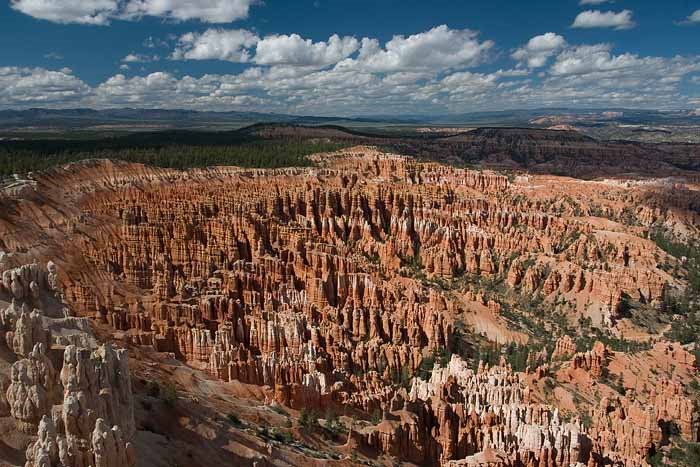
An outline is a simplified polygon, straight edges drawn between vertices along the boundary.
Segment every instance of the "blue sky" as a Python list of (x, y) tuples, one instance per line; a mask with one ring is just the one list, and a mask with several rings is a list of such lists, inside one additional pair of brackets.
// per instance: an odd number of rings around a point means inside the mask
[(0, 68), (0, 108), (53, 107), (153, 107), (207, 110), (252, 110), (327, 115), (446, 113), (555, 106), (700, 109), (700, 1), (623, 0), (541, 0), (534, 2), (495, 0), (373, 0), (89, 0), (0, 0)]

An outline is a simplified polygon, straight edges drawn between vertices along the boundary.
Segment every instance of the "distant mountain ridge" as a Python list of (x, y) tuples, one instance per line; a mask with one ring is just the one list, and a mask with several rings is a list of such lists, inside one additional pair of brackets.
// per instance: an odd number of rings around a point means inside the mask
[(34, 108), (23, 110), (0, 110), (0, 128), (39, 126), (65, 128), (82, 128), (100, 125), (127, 125), (131, 124), (152, 125), (164, 125), (186, 127), (210, 123), (219, 124), (237, 124), (255, 122), (274, 122), (304, 124), (322, 124), (330, 122), (347, 122), (374, 123), (378, 121), (366, 118), (322, 117), (272, 113), (230, 111), (226, 112), (218, 112), (172, 109), (146, 109), (124, 108), (99, 110), (86, 108), (66, 109), (53, 109)]
[(382, 124), (425, 125), (442, 125), (471, 124), (475, 126), (516, 126), (539, 127), (560, 122), (572, 122), (584, 126), (592, 126), (613, 122), (620, 124), (670, 124), (682, 122), (700, 124), (700, 113), (696, 110), (661, 111), (657, 110), (640, 110), (616, 108), (596, 109), (574, 109), (560, 108), (490, 111), (443, 115), (370, 115), (350, 117), (334, 116), (321, 116), (239, 111), (216, 112), (179, 109), (146, 109), (130, 108), (96, 109), (85, 108), (61, 109), (32, 108), (21, 110), (0, 110), (0, 129), (35, 127), (65, 129), (86, 128), (103, 125), (124, 126), (147, 126), (185, 128), (196, 128), (209, 125), (218, 126), (244, 126), (253, 123), (286, 123), (308, 125), (345, 124), (364, 125)]

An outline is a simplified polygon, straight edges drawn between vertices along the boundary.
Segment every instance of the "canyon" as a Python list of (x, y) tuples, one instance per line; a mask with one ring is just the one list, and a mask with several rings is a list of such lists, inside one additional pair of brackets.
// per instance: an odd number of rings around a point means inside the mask
[(371, 146), (357, 146), (311, 156), (312, 167), (273, 169), (226, 167), (178, 170), (107, 160), (87, 160), (49, 169), (2, 187), (0, 202), (0, 459), (9, 465), (82, 467), (149, 465), (428, 465), (496, 467), (645, 466), (675, 441), (700, 442), (696, 346), (675, 340), (670, 332), (688, 317), (678, 306), (684, 296), (693, 299), (692, 258), (671, 255), (656, 238), (692, 245), (700, 239), (700, 179), (695, 175), (580, 179), (521, 170), (502, 173), (421, 161)]

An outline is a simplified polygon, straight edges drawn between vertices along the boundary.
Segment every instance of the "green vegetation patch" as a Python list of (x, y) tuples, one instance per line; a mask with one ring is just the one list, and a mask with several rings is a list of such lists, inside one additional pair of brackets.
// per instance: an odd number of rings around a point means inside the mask
[(87, 142), (81, 141), (23, 141), (0, 143), (0, 177), (43, 170), (73, 162), (90, 159), (109, 159), (169, 168), (182, 169), (220, 165), (229, 165), (250, 168), (310, 167), (311, 162), (307, 157), (312, 154), (335, 151), (347, 146), (347, 144), (315, 139), (281, 139), (277, 140), (243, 139), (228, 141), (217, 141), (215, 137), (210, 144), (198, 137), (190, 143), (185, 138), (177, 138), (172, 142), (165, 141), (129, 139), (110, 144), (100, 141)]
[(657, 246), (670, 255), (678, 259), (684, 259), (684, 266), (687, 271), (687, 279), (690, 293), (694, 295), (700, 295), (700, 246), (696, 243), (687, 243), (676, 241), (667, 233), (659, 229), (650, 231), (649, 238), (655, 242)]

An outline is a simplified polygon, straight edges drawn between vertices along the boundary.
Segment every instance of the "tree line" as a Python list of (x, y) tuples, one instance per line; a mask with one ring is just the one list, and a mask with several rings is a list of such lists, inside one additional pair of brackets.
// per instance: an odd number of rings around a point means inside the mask
[(107, 159), (146, 164), (159, 167), (182, 169), (220, 165), (232, 165), (250, 168), (275, 168), (299, 166), (310, 166), (307, 156), (316, 153), (333, 151), (343, 148), (344, 144), (321, 140), (299, 139), (244, 141), (222, 145), (173, 144), (156, 146), (110, 147), (91, 147), (69, 144), (62, 147), (53, 142), (45, 146), (38, 142), (33, 145), (0, 144), (0, 177), (6, 177), (15, 174), (23, 175), (29, 172), (44, 170), (56, 166), (88, 159)]

